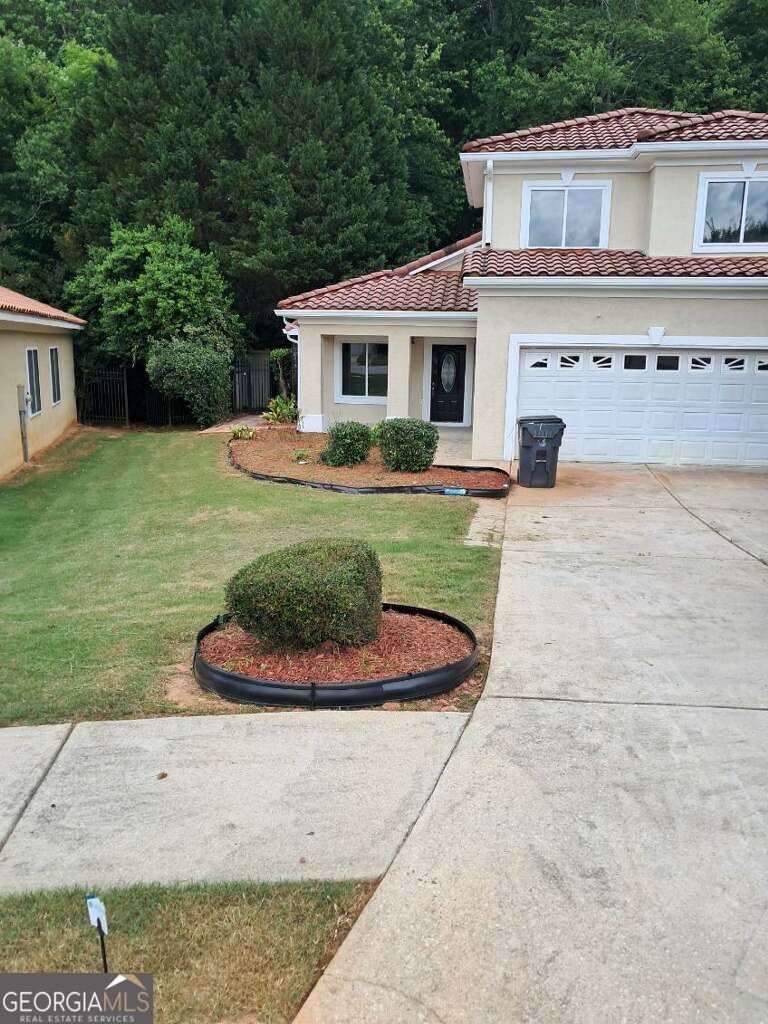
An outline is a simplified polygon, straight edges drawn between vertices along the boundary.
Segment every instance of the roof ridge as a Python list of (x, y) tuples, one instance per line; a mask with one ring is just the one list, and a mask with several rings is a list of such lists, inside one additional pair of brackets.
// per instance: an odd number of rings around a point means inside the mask
[(689, 118), (697, 116), (686, 112), (644, 107), (626, 107), (614, 110), (557, 121), (472, 140), (466, 143), (462, 148), (463, 152), (471, 151), (475, 148), (493, 142), (515, 138), (521, 138), (539, 134), (549, 130), (565, 128), (590, 123), (613, 119), (635, 113), (651, 114), (676, 118)]
[[(701, 114), (689, 115), (684, 123), (688, 127), (695, 128), (695, 127), (731, 117), (737, 117), (759, 121), (768, 120), (768, 113), (731, 109), (725, 109)], [(657, 128), (648, 128), (638, 132), (638, 140), (644, 140), (661, 137), (680, 128), (684, 124), (678, 124)]]

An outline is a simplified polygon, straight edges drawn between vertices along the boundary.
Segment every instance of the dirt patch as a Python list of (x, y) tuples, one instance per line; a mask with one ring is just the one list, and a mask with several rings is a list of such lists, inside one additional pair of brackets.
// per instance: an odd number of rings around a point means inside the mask
[(202, 657), (211, 664), (249, 677), (295, 684), (313, 682), (328, 684), (381, 679), (431, 670), (461, 660), (471, 653), (472, 646), (468, 637), (448, 624), (425, 616), (405, 614), (389, 610), (383, 613), (379, 636), (374, 642), (360, 647), (342, 647), (330, 642), (306, 651), (294, 652), (265, 652), (257, 639), (232, 622), (225, 627), (203, 638), (200, 647)]
[(391, 472), (383, 465), (378, 448), (373, 448), (366, 462), (353, 467), (330, 467), (320, 462), (320, 454), (328, 442), (327, 435), (319, 433), (300, 433), (292, 427), (272, 427), (258, 430), (252, 440), (231, 441), (231, 453), (236, 464), (246, 470), (271, 476), (291, 477), (295, 479), (356, 487), (390, 487), (408, 485), (498, 489), (508, 482), (503, 472), (492, 470), (478, 470), (464, 471), (449, 468), (433, 467), (420, 473)]
[(165, 680), (164, 687), (166, 699), (180, 707), (199, 710), (207, 709), (211, 705), (217, 703), (217, 699), (200, 688), (193, 676), (189, 665), (184, 662), (174, 666), (174, 672)]

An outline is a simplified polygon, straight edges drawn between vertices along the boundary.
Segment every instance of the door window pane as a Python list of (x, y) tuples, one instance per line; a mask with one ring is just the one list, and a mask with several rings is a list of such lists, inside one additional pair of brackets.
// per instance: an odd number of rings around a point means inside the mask
[(744, 242), (751, 242), (768, 243), (768, 181), (762, 180), (753, 180), (749, 182), (745, 215)]
[(600, 237), (602, 202), (602, 189), (590, 189), (576, 188), (568, 190), (566, 222), (565, 245), (576, 247), (595, 247), (599, 245)]
[(30, 397), (30, 413), (33, 415), (41, 411), (41, 401), (39, 375), (38, 354), (37, 349), (31, 349), (27, 351), (27, 377), (28, 393)]
[(529, 233), (528, 242), (529, 246), (538, 247), (560, 247), (562, 243), (565, 190), (548, 189), (550, 190), (532, 190), (530, 198)]
[(388, 347), (386, 343), (376, 343), (367, 345), (368, 353), (368, 392), (369, 396), (383, 397), (387, 396), (388, 354)]
[(708, 243), (738, 242), (740, 238), (741, 216), (745, 186), (745, 182), (709, 182), (707, 197), (703, 242)]

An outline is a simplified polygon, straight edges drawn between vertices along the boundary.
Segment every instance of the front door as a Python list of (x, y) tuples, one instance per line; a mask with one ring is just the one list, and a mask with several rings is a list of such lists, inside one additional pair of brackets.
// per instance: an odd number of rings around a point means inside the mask
[(462, 423), (464, 418), (464, 409), (466, 350), (466, 345), (432, 345), (431, 395), (430, 420), (439, 423)]

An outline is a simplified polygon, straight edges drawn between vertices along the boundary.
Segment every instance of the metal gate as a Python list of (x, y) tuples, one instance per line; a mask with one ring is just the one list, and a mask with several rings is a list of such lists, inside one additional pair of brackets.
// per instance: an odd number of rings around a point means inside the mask
[(187, 404), (179, 399), (169, 399), (152, 387), (143, 367), (100, 368), (85, 379), (78, 389), (78, 418), (81, 423), (96, 424), (119, 424), (128, 427), (134, 422), (157, 426), (191, 425), (194, 421)]
[(267, 406), (271, 396), (271, 376), (269, 364), (269, 352), (265, 350), (257, 350), (246, 354), (236, 359), (233, 368), (233, 412), (262, 412)]

